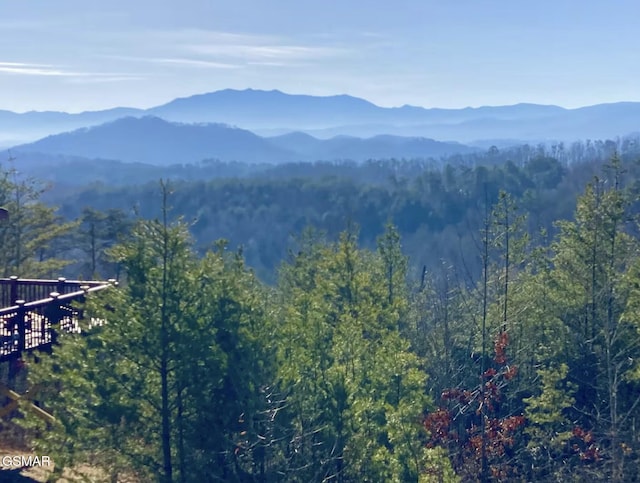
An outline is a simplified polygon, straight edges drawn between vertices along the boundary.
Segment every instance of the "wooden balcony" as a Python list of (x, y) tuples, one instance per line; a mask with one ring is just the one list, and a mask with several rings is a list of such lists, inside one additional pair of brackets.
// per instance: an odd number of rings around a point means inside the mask
[(80, 332), (79, 319), (83, 316), (71, 302), (82, 302), (89, 293), (105, 289), (116, 284), (115, 280), (103, 281), (69, 281), (63, 278), (56, 280), (20, 279), (16, 276), (0, 280), (0, 361), (19, 358), (23, 352), (38, 349), (47, 349), (55, 342), (58, 331)]

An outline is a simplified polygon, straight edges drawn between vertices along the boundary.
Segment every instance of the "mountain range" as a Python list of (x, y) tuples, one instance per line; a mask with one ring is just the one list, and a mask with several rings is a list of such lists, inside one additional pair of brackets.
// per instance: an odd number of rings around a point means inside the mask
[(348, 136), (339, 136), (326, 140), (315, 138), (300, 131), (272, 137), (262, 137), (250, 131), (221, 124), (191, 124), (170, 122), (157, 117), (147, 116), (142, 118), (128, 117), (95, 126), (49, 136), (35, 142), (12, 148), (12, 155), (22, 158), (34, 157), (34, 153), (42, 155), (111, 160), (142, 163), (153, 165), (193, 164), (208, 159), (239, 162), (278, 164), (288, 162), (346, 159), (356, 161), (385, 158), (438, 158), (447, 155), (470, 152), (476, 149), (461, 144), (441, 142), (430, 139), (381, 135), (365, 139)]
[(581, 139), (607, 139), (640, 131), (640, 102), (625, 102), (570, 109), (554, 106), (532, 104), (456, 109), (425, 108), (407, 105), (400, 107), (381, 107), (362, 99), (346, 95), (326, 96), (292, 95), (275, 90), (271, 91), (226, 89), (214, 92), (176, 99), (168, 103), (148, 109), (121, 108), (72, 114), (61, 112), (35, 112), (17, 113), (0, 110), (0, 146), (7, 147), (36, 140), (49, 135), (102, 124), (126, 117), (139, 117), (154, 116), (168, 121), (186, 123), (215, 123), (241, 127), (263, 136), (272, 136), (301, 131), (321, 140), (342, 136), (369, 138), (380, 135), (417, 137), (470, 144), (489, 139), (499, 139), (514, 142), (571, 141)]

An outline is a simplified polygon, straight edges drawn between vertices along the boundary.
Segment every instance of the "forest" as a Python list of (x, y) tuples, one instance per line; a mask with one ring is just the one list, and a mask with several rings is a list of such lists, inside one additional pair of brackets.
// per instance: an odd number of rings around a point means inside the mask
[(82, 334), (61, 334), (51, 354), (33, 352), (23, 360), (29, 384), (40, 386), (39, 403), (57, 419), (51, 424), (19, 410), (11, 420), (36, 453), (50, 455), (56, 466), (52, 482), (66, 470), (81, 479), (83, 468), (101, 469), (106, 481), (213, 482), (277, 482), (637, 481), (640, 477), (640, 443), (635, 425), (640, 423), (640, 159), (637, 143), (607, 142), (572, 146), (496, 148), (434, 162), (411, 160), (297, 164), (258, 168), (212, 162), (184, 168), (176, 179), (47, 188), (44, 182), (22, 175), (13, 163), (1, 165), (0, 203), (12, 216), (0, 225), (0, 265), (3, 276), (97, 279), (117, 278), (120, 284), (87, 299)]

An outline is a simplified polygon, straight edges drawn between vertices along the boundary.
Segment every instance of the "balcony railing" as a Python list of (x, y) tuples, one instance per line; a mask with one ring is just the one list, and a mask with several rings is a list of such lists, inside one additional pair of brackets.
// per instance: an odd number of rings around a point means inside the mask
[(22, 279), (12, 277), (7, 279), (0, 279), (0, 361), (17, 358), (25, 351), (48, 348), (55, 341), (58, 331), (73, 332), (80, 332), (79, 320), (83, 315), (71, 303), (75, 301), (82, 302), (89, 293), (105, 289), (116, 284), (115, 280), (103, 281), (68, 281), (62, 278), (55, 280)]

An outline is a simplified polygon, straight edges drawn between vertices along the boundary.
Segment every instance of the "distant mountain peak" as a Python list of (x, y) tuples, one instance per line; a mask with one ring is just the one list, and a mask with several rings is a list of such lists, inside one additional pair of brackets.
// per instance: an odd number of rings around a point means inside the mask
[(146, 110), (119, 107), (102, 111), (91, 111), (75, 114), (56, 112), (31, 112), (20, 114), (0, 110), (0, 143), (6, 144), (8, 140), (24, 142), (88, 126), (94, 126), (125, 117), (139, 118), (150, 115), (167, 121), (201, 125), (237, 126), (264, 134), (303, 131), (325, 140), (340, 134), (365, 138), (385, 134), (467, 142), (486, 139), (517, 139), (525, 141), (595, 139), (604, 139), (623, 135), (637, 130), (640, 117), (640, 102), (621, 102), (571, 109), (550, 105), (540, 105), (525, 102), (508, 106), (482, 106), (459, 109), (427, 108), (406, 104), (399, 107), (381, 107), (367, 100), (344, 93), (328, 96), (286, 93), (277, 89), (265, 90), (252, 88), (238, 89), (229, 88), (180, 98)]
[(192, 124), (173, 122), (152, 115), (141, 117), (126, 117), (99, 125), (47, 137), (33, 143), (16, 147), (16, 152), (23, 152), (137, 162), (155, 165), (165, 165), (185, 163), (196, 163), (206, 159), (276, 164), (285, 162), (348, 159), (359, 161), (374, 158), (432, 158), (454, 153), (468, 152), (475, 149), (458, 144), (437, 142), (431, 139), (417, 138), (405, 138), (398, 136), (377, 136), (367, 139), (344, 135), (327, 140), (321, 140), (303, 132), (294, 132), (269, 138), (264, 138), (244, 129), (230, 127), (217, 123), (204, 123)]

